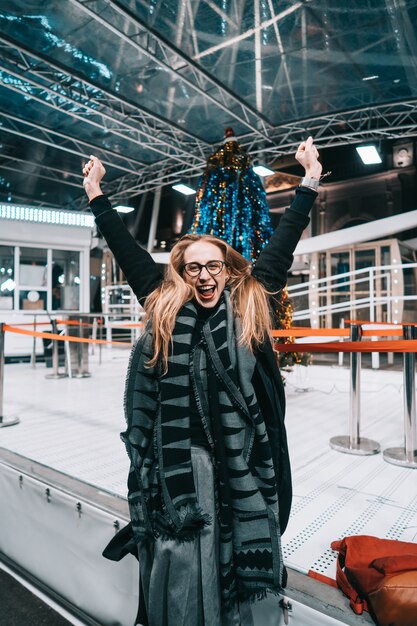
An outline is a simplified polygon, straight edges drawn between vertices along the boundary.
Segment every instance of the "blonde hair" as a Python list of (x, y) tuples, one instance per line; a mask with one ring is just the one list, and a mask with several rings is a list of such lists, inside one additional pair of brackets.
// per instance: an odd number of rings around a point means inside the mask
[(193, 299), (195, 295), (195, 289), (183, 279), (184, 252), (192, 244), (201, 240), (216, 245), (222, 253), (225, 261), (228, 275), (227, 285), (230, 290), (230, 299), (234, 314), (241, 320), (242, 332), (238, 340), (240, 344), (245, 345), (252, 351), (264, 341), (271, 329), (271, 319), (269, 305), (269, 293), (251, 274), (251, 264), (223, 240), (211, 235), (198, 235), (190, 234), (182, 237), (172, 249), (167, 274), (162, 283), (147, 298), (144, 305), (147, 319), (151, 320), (152, 327), (154, 354), (148, 365), (155, 366), (161, 357), (162, 367), (166, 373), (170, 345), (172, 344), (172, 335), (177, 315), (185, 303)]

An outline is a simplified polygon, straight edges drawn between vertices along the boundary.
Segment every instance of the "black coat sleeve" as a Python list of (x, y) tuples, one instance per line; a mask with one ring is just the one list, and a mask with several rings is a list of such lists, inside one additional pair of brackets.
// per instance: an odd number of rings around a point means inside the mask
[(96, 224), (101, 232), (134, 293), (139, 301), (143, 304), (143, 300), (162, 282), (163, 276), (149, 253), (138, 245), (127, 229), (116, 210), (112, 209), (111, 204), (105, 195), (94, 198), (90, 203), (90, 207), (95, 217)]
[(296, 195), (291, 205), (284, 213), (270, 240), (261, 253), (254, 267), (252, 274), (258, 280), (270, 291), (277, 292), (286, 285), (288, 271), (292, 264), (294, 251), (304, 230), (310, 221), (308, 215), (317, 196), (316, 192), (305, 187), (297, 187)]

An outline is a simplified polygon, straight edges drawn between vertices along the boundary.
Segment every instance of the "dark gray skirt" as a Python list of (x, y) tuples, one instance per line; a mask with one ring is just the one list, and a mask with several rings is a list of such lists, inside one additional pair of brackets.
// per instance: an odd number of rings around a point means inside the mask
[(221, 607), (218, 544), (218, 526), (216, 519), (214, 492), (214, 474), (209, 452), (202, 448), (191, 446), (191, 455), (194, 479), (198, 500), (204, 512), (209, 513), (213, 521), (211, 525), (203, 530), (198, 538), (190, 542), (179, 543), (174, 540), (163, 541), (158, 539), (152, 544), (139, 546), (139, 559), (142, 584), (149, 623), (149, 626), (253, 626), (252, 612), (248, 603), (242, 603), (233, 610), (225, 612)]

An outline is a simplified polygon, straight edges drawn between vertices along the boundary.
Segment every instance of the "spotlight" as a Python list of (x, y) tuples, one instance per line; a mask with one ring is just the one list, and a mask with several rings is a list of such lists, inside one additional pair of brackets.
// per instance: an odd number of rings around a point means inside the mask
[(267, 176), (274, 174), (274, 171), (262, 165), (258, 165), (253, 167), (254, 172), (260, 176), (264, 177)]
[(183, 184), (174, 184), (176, 185), (172, 185), (172, 188), (177, 191), (185, 195), (191, 195), (196, 193), (196, 190), (193, 189), (187, 185)]
[(375, 146), (373, 145), (369, 145), (367, 146), (355, 147), (360, 157), (364, 164), (368, 165), (369, 164), (378, 164), (383, 162)]
[(116, 210), (120, 213), (129, 213), (133, 211), (134, 211), (134, 207), (126, 206), (123, 205), (119, 205), (115, 207), (115, 211)]

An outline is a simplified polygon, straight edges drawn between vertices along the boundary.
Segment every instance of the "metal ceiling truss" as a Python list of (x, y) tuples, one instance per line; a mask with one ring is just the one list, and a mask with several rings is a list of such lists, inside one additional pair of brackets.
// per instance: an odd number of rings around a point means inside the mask
[(124, 119), (131, 119), (142, 126), (144, 131), (149, 130), (153, 137), (157, 136), (162, 145), (182, 148), (185, 143), (195, 149), (204, 150), (207, 144), (198, 137), (173, 122), (166, 119), (130, 100), (116, 92), (105, 88), (98, 83), (87, 79), (80, 73), (61, 64), (47, 56), (23, 46), (22, 43), (4, 34), (0, 34), (0, 50), (10, 54), (11, 61), (28, 69), (33, 68), (33, 72), (42, 76), (46, 72), (55, 72), (60, 83), (65, 76), (68, 82), (72, 81), (72, 88), (75, 94), (79, 94), (86, 99), (92, 101), (94, 105), (98, 103), (105, 103), (108, 109), (120, 115)]
[(37, 123), (30, 122), (19, 117), (12, 115), (4, 110), (0, 110), (0, 131), (2, 130), (20, 137), (43, 144), (58, 150), (61, 150), (74, 155), (81, 159), (87, 155), (100, 153), (104, 155), (102, 159), (103, 164), (121, 171), (136, 174), (143, 165), (140, 161), (138, 161), (92, 143), (82, 141), (64, 133), (52, 130)]
[[(177, 141), (174, 145), (163, 138), (154, 127), (151, 131), (143, 128), (131, 106), (131, 113), (127, 115), (128, 104), (115, 97), (111, 100), (106, 93), (102, 92), (91, 84), (71, 74), (64, 68), (57, 68), (38, 56), (16, 48), (0, 37), (0, 49), (3, 53), (2, 57), (0, 81), (9, 89), (16, 91), (53, 109), (99, 129), (105, 129), (108, 133), (149, 151), (155, 152), (163, 158), (168, 157), (181, 162), (186, 158), (191, 158), (197, 164), (204, 162), (204, 157), (192, 153), (189, 148)], [(204, 146), (198, 146), (195, 140), (193, 146), (201, 154)]]
[[(30, 176), (46, 180), (50, 182), (56, 182), (60, 184), (74, 187), (80, 190), (80, 175), (66, 171), (53, 167), (47, 166), (43, 163), (38, 164), (27, 160), (15, 157), (9, 157), (0, 155), (0, 170), (5, 170), (15, 172), (25, 177)], [(26, 167), (23, 171), (19, 166), (23, 164), (34, 170), (32, 171)], [(40, 168), (42, 173), (38, 172)]]
[[(207, 72), (199, 64), (188, 57), (180, 50), (141, 20), (124, 6), (116, 0), (68, 0), (73, 4), (80, 8), (99, 23), (135, 48), (154, 62), (175, 76), (181, 82), (187, 85), (196, 93), (201, 95), (204, 101), (210, 101), (217, 107), (227, 112), (227, 116), (237, 120), (265, 141), (269, 141), (270, 122), (256, 110), (244, 102)], [(110, 7), (123, 18), (124, 30), (119, 29), (101, 14)]]
[(417, 130), (417, 98), (402, 102), (385, 104), (344, 112), (335, 113), (293, 122), (277, 127), (271, 134), (273, 146), (262, 146), (256, 138), (250, 136), (242, 137), (240, 141), (242, 146), (250, 153), (252, 157), (258, 156), (269, 161), (274, 157), (294, 152), (301, 141), (305, 140), (310, 133), (314, 138), (316, 143), (322, 148), (352, 143), (356, 144), (366, 141), (390, 140), (415, 134)]
[[(313, 135), (317, 144), (321, 149), (339, 145), (362, 143), (366, 141), (377, 141), (412, 136), (417, 134), (417, 99), (408, 101), (344, 113), (336, 113), (332, 115), (317, 117), (276, 128), (271, 134), (274, 145), (267, 145), (252, 136), (241, 137), (240, 144), (251, 153), (252, 158), (262, 160), (262, 163), (269, 163), (279, 156), (294, 154), (300, 142), (306, 139), (309, 134)], [(202, 174), (202, 168), (195, 168), (189, 163), (179, 166), (172, 162), (167, 161), (142, 168), (137, 176), (126, 175), (107, 183), (106, 192), (113, 198), (128, 198), (146, 191), (152, 191), (163, 185), (172, 184), (181, 180)]]
[(136, 176), (129, 175), (118, 178), (111, 181), (105, 181), (105, 186), (106, 194), (113, 199), (124, 199), (150, 191), (154, 191), (166, 185), (172, 185), (179, 182), (184, 182), (184, 179), (197, 176), (202, 173), (202, 169), (197, 170), (196, 168), (187, 163), (181, 165), (168, 163), (158, 164), (158, 168), (153, 167), (145, 168)]

